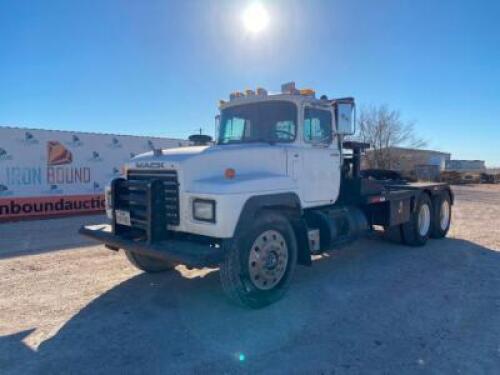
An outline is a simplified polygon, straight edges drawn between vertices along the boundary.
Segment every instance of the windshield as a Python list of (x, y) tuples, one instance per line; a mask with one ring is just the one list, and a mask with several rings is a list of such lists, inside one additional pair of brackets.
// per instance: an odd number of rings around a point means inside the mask
[(282, 101), (268, 101), (266, 102), (254, 103), (231, 107), (223, 110), (221, 114), (221, 122), (218, 140), (218, 144), (265, 142), (271, 143), (282, 142), (287, 143), (295, 141), (297, 114), (297, 108), (294, 103)]

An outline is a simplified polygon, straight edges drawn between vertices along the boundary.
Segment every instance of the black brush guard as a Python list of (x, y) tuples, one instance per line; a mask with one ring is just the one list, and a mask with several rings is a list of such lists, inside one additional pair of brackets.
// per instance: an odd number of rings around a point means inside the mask
[[(156, 173), (137, 171), (130, 172), (127, 180), (122, 178), (113, 180), (111, 187), (111, 192), (113, 199), (113, 215), (111, 225), (102, 225), (84, 226), (80, 228), (79, 233), (103, 243), (112, 249), (124, 249), (138, 254), (196, 267), (214, 266), (219, 265), (223, 258), (223, 242), (214, 243), (206, 238), (199, 236), (180, 235), (168, 229), (168, 225), (179, 225), (179, 200), (177, 176), (176, 171), (164, 171)], [(130, 212), (131, 226), (116, 223), (115, 210), (122, 210)]]

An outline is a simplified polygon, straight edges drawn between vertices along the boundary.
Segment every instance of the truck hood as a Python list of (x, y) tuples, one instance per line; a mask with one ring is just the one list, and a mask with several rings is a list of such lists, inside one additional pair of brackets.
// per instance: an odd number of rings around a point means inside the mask
[[(183, 185), (183, 189), (188, 190), (201, 188), (200, 184), (220, 184), (235, 183), (262, 178), (268, 179), (273, 176), (280, 177), (286, 176), (286, 150), (283, 146), (255, 143), (257, 144), (246, 144), (215, 146), (194, 146), (161, 150), (161, 155), (154, 155), (153, 151), (134, 157), (127, 165), (128, 169), (154, 170), (163, 169), (174, 169), (178, 171), (180, 181)], [(236, 172), (236, 177), (230, 181), (224, 179), (224, 171), (228, 168), (233, 168)]]
[(188, 159), (196, 156), (202, 153), (211, 146), (192, 146), (190, 147), (181, 147), (177, 148), (165, 149), (161, 150), (161, 155), (154, 155), (153, 151), (152, 151), (135, 156), (131, 161), (132, 167), (134, 163), (156, 162), (173, 163), (178, 163), (184, 161)]

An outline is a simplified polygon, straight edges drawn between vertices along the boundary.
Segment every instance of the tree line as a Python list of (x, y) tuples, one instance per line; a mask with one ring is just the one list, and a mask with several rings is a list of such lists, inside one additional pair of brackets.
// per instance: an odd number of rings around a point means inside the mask
[(370, 148), (365, 157), (366, 168), (388, 169), (392, 169), (397, 165), (399, 154), (391, 148), (398, 147), (421, 148), (426, 146), (426, 141), (416, 135), (413, 122), (404, 121), (399, 111), (391, 109), (387, 105), (371, 106), (361, 108), (357, 122), (358, 126), (358, 133), (354, 138), (359, 141), (371, 144)]

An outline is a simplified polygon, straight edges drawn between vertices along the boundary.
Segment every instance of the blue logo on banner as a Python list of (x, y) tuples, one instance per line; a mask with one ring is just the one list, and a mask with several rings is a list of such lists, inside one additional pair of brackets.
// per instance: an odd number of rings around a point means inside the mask
[(93, 151), (92, 154), (91, 158), (88, 159), (89, 162), (102, 162), (103, 160), (99, 153), (97, 151)]
[(146, 145), (146, 149), (152, 150), (156, 149), (155, 148), (153, 141), (149, 140), (148, 140)]
[(83, 146), (83, 143), (77, 135), (72, 135), (72, 137), (71, 141), (65, 143), (68, 145), (74, 147), (78, 147)]
[(7, 186), (0, 184), (0, 196), (8, 196), (13, 195), (13, 191), (9, 190), (9, 188)]
[(91, 186), (84, 190), (89, 193), (101, 193), (105, 190), (104, 189), (99, 183), (94, 181), (92, 185), (93, 186)]
[(63, 194), (63, 189), (59, 188), (58, 185), (51, 185), (48, 190), (45, 190), (44, 193), (49, 194)]
[(27, 131), (27, 132), (24, 133), (24, 138), (18, 140), (19, 142), (24, 144), (27, 145), (32, 145), (40, 143), (32, 133)]
[(0, 161), (4, 161), (11, 160), (13, 159), (12, 155), (9, 154), (5, 149), (1, 148), (0, 149)]
[(110, 144), (108, 144), (108, 147), (111, 148), (122, 148), (122, 145), (119, 140), (115, 137), (113, 137)]
[(107, 174), (108, 179), (109, 178), (113, 178), (119, 176), (120, 176), (121, 173), (119, 168), (115, 167), (113, 167), (111, 171), (111, 173)]

